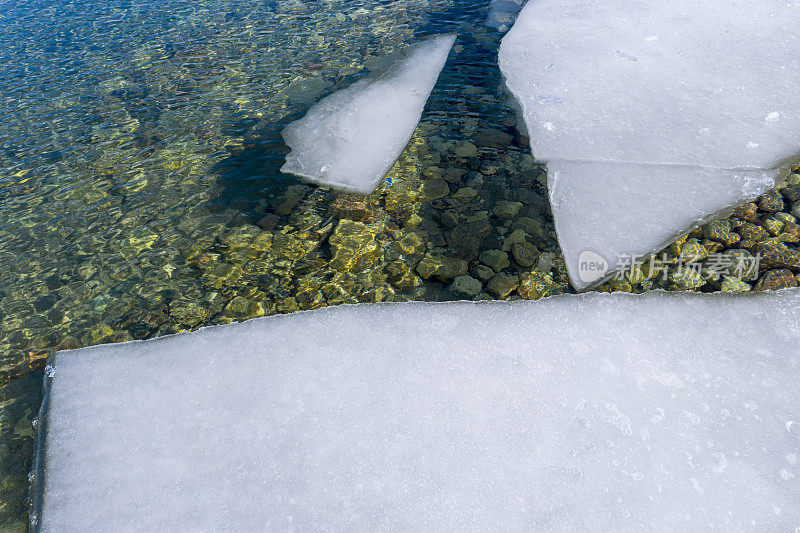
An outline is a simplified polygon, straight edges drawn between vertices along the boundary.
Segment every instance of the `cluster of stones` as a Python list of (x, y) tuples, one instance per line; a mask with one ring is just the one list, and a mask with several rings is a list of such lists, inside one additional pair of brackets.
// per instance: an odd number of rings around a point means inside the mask
[(599, 290), (638, 292), (655, 288), (674, 290), (691, 290), (737, 292), (756, 290), (774, 290), (798, 286), (800, 282), (800, 223), (800, 174), (794, 173), (778, 188), (763, 195), (755, 201), (735, 209), (729, 218), (713, 221), (693, 231), (688, 235), (672, 244), (654, 257), (666, 259), (656, 268), (651, 268), (655, 263), (648, 258), (642, 259), (640, 267), (629, 269), (623, 275), (603, 285)]
[(206, 290), (202, 298), (178, 298), (168, 303), (168, 312), (181, 329), (272, 314), (314, 309), (335, 304), (382, 301), (537, 298), (569, 290), (564, 266), (556, 251), (552, 225), (546, 217), (547, 206), (539, 180), (544, 173), (523, 150), (506, 150), (514, 138), (502, 130), (483, 130), (476, 141), (447, 141), (430, 133), (435, 127), (424, 123), (389, 174), (386, 184), (367, 197), (299, 184), (288, 186), (255, 226), (244, 226), (218, 239), (214, 246), (200, 248), (188, 258), (192, 267), (201, 271), (200, 279)]

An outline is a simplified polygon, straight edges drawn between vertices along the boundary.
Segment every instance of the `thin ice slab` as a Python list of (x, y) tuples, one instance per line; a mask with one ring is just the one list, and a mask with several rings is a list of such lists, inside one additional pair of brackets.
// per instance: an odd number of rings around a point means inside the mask
[(213, 530), (343, 530), (370, 531), (527, 530), (538, 526), (556, 530), (722, 529), (791, 530), (800, 522), (800, 290), (733, 296), (671, 293), (574, 295), (531, 302), (391, 304), (348, 306), (262, 319), (155, 340), (64, 352), (55, 355), (43, 420), (46, 424), (43, 469), (36, 476), (42, 496), (37, 514), (43, 531)]
[(321, 100), (311, 108), (303, 118), (288, 125), (282, 133), (285, 142), (291, 149), (281, 170), (307, 179), (311, 182), (368, 195), (374, 190), (400, 155), (411, 137), (420, 119), (426, 102), (446, 61), (450, 50), (455, 41), (455, 35), (439, 35), (410, 47), (406, 56), (382, 75), (362, 80)]
[[(800, 3), (784, 0), (723, 0), (707, 3), (684, 0), (669, 2), (617, 0), (530, 0), (501, 44), (499, 62), (509, 88), (521, 106), (534, 157), (560, 169), (561, 188), (593, 189), (594, 198), (574, 196), (567, 211), (602, 206), (592, 214), (596, 224), (619, 225), (618, 216), (664, 226), (665, 234), (687, 233), (689, 225), (668, 225), (682, 218), (693, 224), (717, 211), (720, 197), (730, 202), (729, 206), (744, 202), (768, 189), (749, 185), (742, 195), (741, 176), (746, 173), (787, 175), (790, 164), (800, 159), (800, 34)], [(614, 204), (619, 180), (630, 186), (629, 175), (616, 179), (615, 171), (630, 168), (620, 163), (640, 165), (638, 194), (624, 211)], [(645, 231), (627, 235), (629, 249), (602, 249), (602, 255), (658, 250), (662, 240)], [(600, 247), (599, 243), (580, 241), (561, 244), (566, 256), (574, 258), (586, 250)], [(584, 222), (570, 218), (555, 199), (552, 210), (558, 227), (565, 228)], [(679, 207), (684, 215), (651, 213), (657, 188), (663, 203)], [(594, 162), (590, 172), (562, 170), (574, 162)], [(580, 180), (599, 180), (603, 187), (586, 186)], [(675, 184), (674, 191), (663, 190), (660, 179)], [(590, 229), (570, 228), (570, 233), (592, 233)], [(574, 273), (579, 264), (573, 260), (569, 266)], [(577, 288), (587, 286), (572, 276)], [(754, 185), (769, 183), (757, 178)]]
[[(690, 230), (706, 222), (727, 216), (744, 199), (751, 199), (774, 187), (786, 174), (778, 170), (750, 171), (730, 171), (703, 167), (553, 160), (548, 163), (548, 188), (559, 242), (572, 283), (579, 290), (585, 289), (637, 261), (644, 261), (646, 256), (665, 247)], [(602, 263), (592, 269), (592, 258)]]

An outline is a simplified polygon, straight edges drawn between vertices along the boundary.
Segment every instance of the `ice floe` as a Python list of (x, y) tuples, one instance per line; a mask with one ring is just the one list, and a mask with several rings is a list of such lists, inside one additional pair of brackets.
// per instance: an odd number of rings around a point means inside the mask
[[(557, 178), (559, 196), (550, 198), (559, 238), (575, 286), (580, 289), (590, 285), (577, 277), (579, 254), (592, 248), (614, 263), (619, 255), (655, 252), (672, 237), (687, 232), (692, 224), (761, 194), (785, 176), (800, 152), (800, 3), (783, 0), (722, 0), (710, 3), (681, 0), (667, 3), (641, 0), (570, 0), (530, 0), (501, 44), (499, 62), (508, 86), (521, 105), (534, 157), (548, 163), (550, 181)], [(606, 228), (586, 227), (586, 222)]]
[(800, 290), (721, 296), (656, 292), (643, 295), (589, 293), (529, 302), (387, 304), (347, 306), (266, 318), (148, 341), (94, 347), (57, 354), (52, 358), (42, 421), (46, 426), (37, 515), (42, 531), (213, 530), (525, 530), (537, 527), (559, 530), (723, 529), (789, 530), (800, 521)]
[(416, 128), (427, 100), (445, 63), (456, 35), (440, 35), (428, 39), (409, 48), (407, 56), (396, 63), (385, 73), (362, 80), (321, 100), (311, 108), (303, 118), (288, 125), (282, 134), (286, 143), (291, 149), (281, 170), (302, 177), (319, 184), (366, 194), (374, 190), (402, 152)]

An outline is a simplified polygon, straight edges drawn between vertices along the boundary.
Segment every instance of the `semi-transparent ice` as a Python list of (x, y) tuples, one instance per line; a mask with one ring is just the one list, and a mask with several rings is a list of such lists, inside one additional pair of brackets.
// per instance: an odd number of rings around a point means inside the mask
[[(573, 285), (581, 291), (635, 261), (643, 261), (647, 255), (665, 247), (691, 229), (709, 221), (729, 215), (732, 207), (741, 203), (743, 198), (753, 198), (776, 185), (783, 173), (777, 170), (751, 171), (733, 171), (702, 167), (552, 160), (548, 164), (548, 189), (558, 238)], [(605, 260), (607, 269), (594, 276), (579, 267), (583, 251), (595, 252)]]
[[(521, 105), (534, 156), (559, 170), (560, 188), (592, 189), (592, 198), (573, 193), (572, 203), (565, 206), (553, 197), (553, 213), (560, 234), (591, 234), (595, 228), (572, 228), (590, 217), (592, 224), (610, 226), (597, 231), (611, 233), (621, 217), (631, 221), (623, 248), (601, 249), (603, 256), (656, 251), (664, 244), (662, 236), (686, 233), (690, 225), (718, 211), (723, 197), (730, 207), (764, 193), (775, 181), (760, 179), (765, 173), (782, 179), (800, 155), (800, 3), (783, 0), (741, 0), (656, 2), (648, 0), (530, 0), (501, 44), (499, 62), (508, 86)], [(561, 243), (569, 268), (574, 272), (580, 252), (603, 245), (586, 239)], [(683, 222), (653, 233), (647, 227), (670, 220)], [(623, 209), (613, 202), (622, 194), (630, 200)], [(742, 188), (742, 176), (755, 175), (751, 183)], [(587, 287), (573, 276), (577, 289)], [(588, 212), (576, 219), (571, 216), (577, 211)], [(675, 185), (674, 190), (663, 187), (664, 182)], [(598, 180), (598, 184), (585, 184), (583, 180)], [(637, 177), (629, 171), (638, 167)]]
[(381, 75), (367, 78), (328, 96), (313, 106), (303, 118), (288, 125), (282, 134), (286, 143), (291, 149), (281, 170), (302, 177), (319, 184), (364, 194), (372, 193), (400, 155), (411, 137), (420, 119), (426, 102), (446, 61), (450, 50), (455, 41), (455, 35), (439, 35), (410, 47), (406, 56)]
[(491, 0), (489, 7), (486, 24), (490, 27), (502, 32), (508, 31), (513, 24), (514, 20), (526, 1), (524, 0)]
[(532, 302), (379, 304), (339, 307), (254, 320), (151, 341), (97, 347), (56, 354), (50, 383), (44, 470), (37, 475), (43, 487), (42, 531), (215, 530), (251, 531), (280, 530), (372, 531), (527, 530), (537, 527), (559, 530), (793, 530), (800, 520), (800, 291), (732, 296), (677, 293), (571, 295)]

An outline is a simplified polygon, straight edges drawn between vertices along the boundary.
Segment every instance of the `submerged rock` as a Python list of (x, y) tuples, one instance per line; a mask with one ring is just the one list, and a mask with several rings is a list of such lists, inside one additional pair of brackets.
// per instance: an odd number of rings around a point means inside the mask
[(517, 215), (523, 206), (522, 202), (510, 201), (497, 201), (493, 208), (493, 213), (500, 218), (505, 219), (512, 219)]
[(520, 282), (517, 291), (523, 299), (534, 300), (560, 292), (558, 286), (550, 273), (545, 273), (538, 271), (530, 271), (523, 273), (520, 277)]
[(539, 252), (534, 246), (526, 242), (521, 242), (513, 245), (512, 248), (512, 254), (516, 262), (523, 267), (529, 267), (535, 264), (538, 258)]
[(417, 266), (416, 269), (420, 276), (424, 279), (434, 278), (446, 283), (452, 280), (456, 277), (467, 273), (468, 265), (466, 261), (441, 255), (426, 255)]
[(376, 235), (373, 229), (369, 226), (359, 222), (344, 219), (340, 221), (329, 240), (334, 255), (330, 263), (331, 267), (341, 272), (353, 270), (362, 270), (372, 267), (377, 261), (381, 254), (380, 247), (375, 239)]
[(774, 290), (796, 287), (798, 286), (798, 282), (790, 270), (786, 269), (781, 269), (777, 270), (771, 270), (765, 273), (759, 280), (754, 289), (755, 291)]
[(510, 262), (507, 253), (496, 249), (491, 250), (486, 250), (480, 254), (480, 261), (491, 268), (496, 272), (500, 272), (499, 271), (510, 266)]
[(733, 277), (726, 277), (721, 285), (721, 290), (724, 292), (746, 292), (752, 289), (751, 285), (737, 278)]
[(776, 190), (771, 190), (760, 197), (758, 207), (764, 211), (771, 212), (782, 211), (784, 208), (784, 204), (782, 196), (780, 192)]
[(241, 296), (235, 296), (226, 306), (223, 312), (225, 316), (235, 320), (245, 320), (254, 317), (264, 316), (265, 312), (265, 308), (258, 302), (255, 302)]
[(775, 244), (765, 244), (757, 246), (757, 250), (761, 257), (761, 265), (768, 268), (789, 269), (795, 271), (800, 271), (800, 250), (790, 248), (780, 242)]
[(456, 277), (450, 285), (449, 290), (470, 296), (474, 296), (481, 292), (483, 285), (481, 281), (465, 274)]
[(443, 179), (435, 179), (431, 180), (424, 180), (422, 186), (422, 195), (423, 199), (429, 201), (445, 197), (450, 193), (449, 184)]
[(181, 324), (191, 328), (205, 322), (210, 316), (207, 308), (200, 303), (192, 300), (181, 299), (172, 302), (169, 306), (169, 315)]
[(511, 294), (520, 284), (519, 275), (502, 272), (498, 272), (487, 282), (487, 287), (490, 292), (500, 298), (505, 298)]
[(727, 246), (734, 244), (740, 240), (740, 236), (732, 231), (730, 220), (719, 220), (717, 221), (713, 221), (703, 226), (702, 230), (705, 238), (719, 242)]

